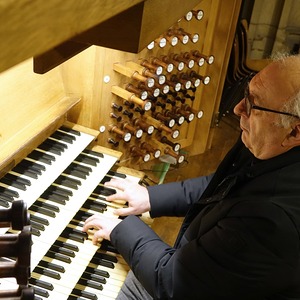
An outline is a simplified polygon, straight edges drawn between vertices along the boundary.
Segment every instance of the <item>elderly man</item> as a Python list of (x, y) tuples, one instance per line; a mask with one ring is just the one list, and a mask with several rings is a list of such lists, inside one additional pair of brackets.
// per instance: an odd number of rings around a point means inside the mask
[[(241, 137), (225, 158), (213, 175), (190, 179), (182, 182), (170, 183), (146, 188), (135, 184), (120, 180), (112, 180), (107, 184), (121, 190), (114, 195), (110, 196), (107, 200), (123, 199), (129, 202), (129, 207), (117, 210), (116, 215), (128, 216), (124, 220), (107, 218), (97, 215), (91, 217), (86, 221), (83, 231), (95, 227), (94, 242), (100, 237), (111, 241), (128, 263), (132, 270), (123, 286), (117, 299), (144, 299), (259, 300), (275, 300), (300, 299), (300, 129), (300, 56), (289, 56), (274, 61), (253, 77), (246, 89), (245, 96), (234, 108), (234, 113), (240, 117)], [(147, 226), (135, 215), (149, 211), (152, 217), (167, 216), (186, 216), (174, 247), (167, 245)]]

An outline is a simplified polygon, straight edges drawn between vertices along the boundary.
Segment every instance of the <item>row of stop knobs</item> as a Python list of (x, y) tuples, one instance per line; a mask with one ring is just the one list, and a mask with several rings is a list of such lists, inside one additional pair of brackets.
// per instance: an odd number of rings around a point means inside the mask
[[(110, 113), (110, 117), (115, 119), (115, 122), (109, 126), (109, 132), (114, 133), (118, 138), (116, 139), (112, 136), (107, 140), (116, 147), (119, 145), (119, 138), (128, 143), (133, 135), (139, 140), (145, 131), (149, 136), (153, 133), (155, 128), (160, 134), (166, 134), (175, 139), (179, 136), (179, 129), (173, 129), (174, 124), (181, 125), (184, 121), (191, 122), (195, 117), (202, 118), (203, 112), (192, 108), (193, 105), (186, 104), (187, 99), (191, 101), (195, 99), (194, 93), (201, 82), (205, 85), (210, 82), (210, 77), (201, 75), (191, 69), (195, 66), (195, 60), (201, 66), (206, 62), (209, 64), (213, 63), (215, 57), (202, 55), (198, 50), (166, 56), (152, 57), (145, 59), (140, 59), (136, 62), (130, 61), (123, 63), (115, 63), (113, 69), (117, 72), (133, 80), (121, 86), (112, 85), (112, 93), (122, 99), (123, 103), (113, 102), (111, 106), (114, 110)], [(150, 160), (150, 153), (156, 158), (160, 156), (162, 152), (170, 155), (176, 158), (178, 162), (184, 161), (183, 157), (179, 158), (177, 153), (180, 148), (180, 144), (171, 142), (164, 135), (157, 140), (152, 139), (137, 146), (128, 146), (130, 153), (142, 157), (144, 161)], [(184, 72), (182, 71), (186, 66), (189, 71)], [(123, 110), (123, 105), (128, 106)], [(126, 116), (124, 122), (122, 116)], [(177, 75), (173, 72), (177, 70)]]

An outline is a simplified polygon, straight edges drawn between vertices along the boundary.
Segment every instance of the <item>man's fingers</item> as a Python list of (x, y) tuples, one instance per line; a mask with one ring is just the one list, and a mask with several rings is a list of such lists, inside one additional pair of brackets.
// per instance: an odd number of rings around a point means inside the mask
[(128, 207), (126, 208), (121, 208), (114, 210), (114, 214), (118, 216), (126, 216), (135, 214), (135, 212), (134, 208)]
[(122, 194), (119, 192), (116, 193), (106, 197), (106, 200), (109, 201), (119, 200), (123, 200), (122, 198)]
[(94, 233), (92, 241), (95, 246), (97, 243), (102, 241), (104, 237), (103, 232), (100, 228), (99, 230)]
[(120, 190), (124, 190), (125, 186), (126, 186), (126, 182), (125, 181), (127, 180), (121, 179), (117, 179), (113, 178), (109, 181), (104, 183), (104, 185), (110, 187), (115, 188)]

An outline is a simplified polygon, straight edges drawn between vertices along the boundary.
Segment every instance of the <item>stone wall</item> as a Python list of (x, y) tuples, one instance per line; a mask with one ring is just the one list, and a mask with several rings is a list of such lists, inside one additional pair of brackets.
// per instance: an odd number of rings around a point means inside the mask
[(294, 51), (299, 52), (300, 34), (300, 0), (256, 0), (254, 4), (249, 27), (249, 58), (254, 59), (268, 58), (269, 56), (278, 51), (283, 52), (281, 51), (289, 52)]

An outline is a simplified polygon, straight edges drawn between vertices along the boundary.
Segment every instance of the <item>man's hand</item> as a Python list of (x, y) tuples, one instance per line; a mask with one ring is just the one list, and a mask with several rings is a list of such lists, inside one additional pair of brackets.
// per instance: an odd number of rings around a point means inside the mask
[(105, 183), (105, 186), (115, 188), (117, 189), (117, 193), (109, 196), (105, 199), (108, 201), (121, 200), (128, 202), (128, 208), (120, 208), (115, 210), (114, 213), (119, 216), (138, 215), (151, 210), (150, 203), (148, 191), (146, 188), (135, 182), (129, 180), (123, 179), (113, 179)]
[(110, 240), (110, 235), (112, 231), (122, 220), (114, 217), (109, 217), (99, 214), (90, 217), (86, 220), (83, 227), (83, 231), (86, 232), (90, 229), (92, 229), (96, 230), (93, 236), (93, 244), (97, 244), (97, 243), (99, 239), (103, 239)]

